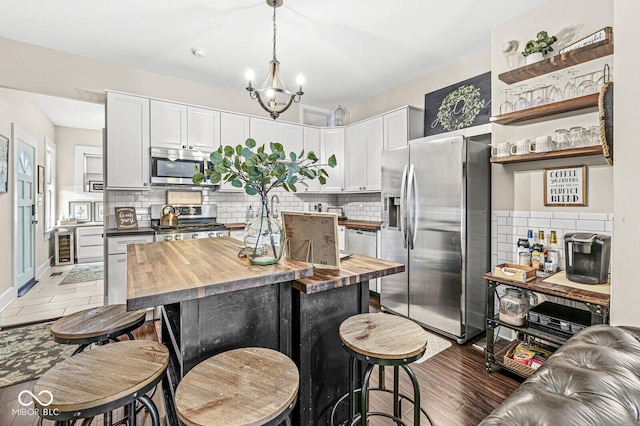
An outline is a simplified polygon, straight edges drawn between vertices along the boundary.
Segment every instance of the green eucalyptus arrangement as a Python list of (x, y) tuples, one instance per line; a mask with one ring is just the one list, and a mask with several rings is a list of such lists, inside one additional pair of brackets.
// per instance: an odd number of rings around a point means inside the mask
[(250, 138), (242, 145), (221, 147), (210, 154), (212, 169), (205, 169), (204, 173), (200, 172), (195, 173), (192, 179), (195, 184), (200, 184), (208, 177), (211, 183), (230, 182), (234, 187), (243, 188), (248, 195), (260, 195), (262, 211), (245, 228), (244, 237), (245, 247), (242, 254), (248, 257), (252, 263), (264, 265), (278, 262), (282, 254), (284, 242), (284, 231), (280, 223), (270, 216), (268, 201), (268, 192), (277, 187), (281, 187), (288, 192), (297, 192), (298, 185), (308, 186), (305, 181), (317, 179), (321, 185), (325, 185), (328, 174), (324, 166), (334, 167), (338, 164), (334, 154), (329, 157), (326, 165), (320, 164), (317, 156), (311, 151), (305, 154), (304, 150), (298, 153), (292, 152), (286, 153), (282, 144), (274, 142), (269, 143), (269, 153), (265, 145), (258, 146), (254, 139)]
[(554, 49), (550, 46), (557, 41), (557, 36), (549, 36), (546, 31), (539, 31), (536, 36), (536, 40), (529, 40), (526, 44), (523, 52), (522, 53), (525, 58), (531, 54), (540, 52), (544, 57), (549, 52)]

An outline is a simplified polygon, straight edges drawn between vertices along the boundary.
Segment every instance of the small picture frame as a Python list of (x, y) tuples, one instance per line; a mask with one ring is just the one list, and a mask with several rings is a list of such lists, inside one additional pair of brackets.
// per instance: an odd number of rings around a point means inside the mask
[(44, 170), (44, 166), (38, 165), (37, 168), (37, 192), (38, 194), (42, 194), (44, 190), (45, 176)]
[(70, 201), (69, 204), (69, 218), (75, 218), (79, 222), (90, 222), (92, 219), (92, 201)]
[(118, 230), (134, 230), (138, 229), (138, 225), (136, 211), (136, 207), (115, 207), (114, 211), (116, 219), (116, 226)]
[(104, 220), (103, 206), (104, 206), (102, 201), (96, 201), (94, 202), (93, 203), (93, 221), (98, 222), (103, 222)]

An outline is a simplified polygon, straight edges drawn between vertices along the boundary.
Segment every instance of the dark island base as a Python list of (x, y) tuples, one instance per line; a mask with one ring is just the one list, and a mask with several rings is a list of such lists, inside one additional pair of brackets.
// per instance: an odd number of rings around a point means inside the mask
[[(352, 315), (368, 311), (368, 280), (360, 283), (312, 294), (306, 294), (292, 289), (291, 282), (282, 283), (226, 293), (163, 306), (162, 311), (162, 341), (170, 350), (171, 355), (168, 376), (168, 390), (165, 394), (166, 399), (173, 398), (177, 383), (192, 368), (200, 362), (216, 354), (239, 347), (257, 346), (271, 348), (288, 355), (294, 360), (300, 371), (300, 388), (298, 401), (292, 416), (293, 425), (315, 425), (328, 424), (331, 409), (336, 400), (348, 391), (348, 356), (341, 346), (338, 331), (341, 322)], [(167, 411), (171, 411), (174, 401), (167, 401)], [(168, 412), (167, 419), (170, 425), (173, 416)], [(346, 414), (346, 410), (341, 410), (340, 418)]]

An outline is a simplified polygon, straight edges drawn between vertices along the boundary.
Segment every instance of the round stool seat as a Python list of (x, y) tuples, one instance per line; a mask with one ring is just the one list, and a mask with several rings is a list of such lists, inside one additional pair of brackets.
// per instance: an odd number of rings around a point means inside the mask
[(154, 387), (161, 379), (168, 365), (169, 353), (165, 346), (155, 341), (136, 340), (119, 342), (99, 347), (63, 360), (46, 372), (34, 385), (33, 392), (41, 401), (34, 400), (36, 406), (49, 414), (58, 409), (59, 415), (42, 415), (42, 417), (60, 421), (76, 418), (86, 418), (109, 411), (133, 401)]
[(265, 348), (250, 347), (232, 350), (218, 354), (202, 362), (190, 370), (180, 382), (175, 395), (175, 405), (179, 419), (187, 426), (234, 425), (261, 425), (269, 423), (291, 409), (296, 398), (299, 386), (299, 374), (295, 363), (287, 356), (277, 351)]
[(427, 344), (427, 333), (416, 323), (408, 319), (393, 315), (380, 313), (366, 313), (352, 316), (342, 322), (339, 328), (339, 334), (344, 346), (363, 356), (381, 360), (396, 361), (406, 360), (411, 363), (425, 352)]
[(67, 344), (89, 344), (95, 342), (103, 341), (123, 335), (139, 327), (145, 322), (146, 310), (127, 311), (125, 304), (117, 304), (88, 309), (60, 318), (51, 327), (51, 332), (55, 342)]

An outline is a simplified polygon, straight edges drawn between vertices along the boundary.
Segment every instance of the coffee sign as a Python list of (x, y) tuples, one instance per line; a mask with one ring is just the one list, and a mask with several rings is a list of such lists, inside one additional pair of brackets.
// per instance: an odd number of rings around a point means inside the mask
[(544, 170), (544, 206), (586, 206), (586, 165), (567, 168), (550, 168)]
[(114, 209), (116, 218), (117, 230), (134, 230), (138, 229), (138, 225), (135, 207), (115, 207)]

